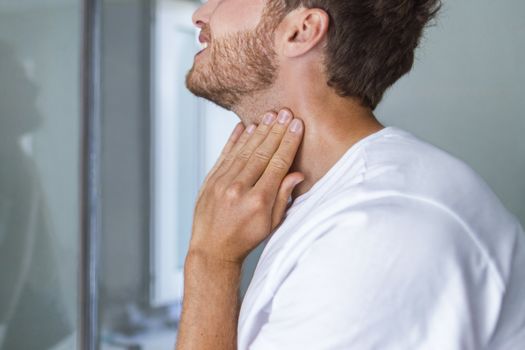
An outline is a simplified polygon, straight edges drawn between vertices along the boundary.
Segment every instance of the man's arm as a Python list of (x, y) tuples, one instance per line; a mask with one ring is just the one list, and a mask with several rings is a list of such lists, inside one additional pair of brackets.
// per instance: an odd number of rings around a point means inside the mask
[(189, 252), (185, 262), (184, 275), (184, 304), (181, 323), (179, 329), (177, 349), (237, 349), (237, 325), (240, 305), (238, 293), (241, 275), (241, 264), (220, 261), (216, 259), (211, 259), (197, 252)]
[(208, 175), (198, 195), (194, 216), (189, 252), (185, 262), (183, 307), (176, 349), (181, 350), (197, 349), (202, 350), (237, 350), (237, 326), (239, 310), (239, 287), (242, 263), (248, 254), (260, 244), (281, 221), (287, 206), (289, 197), (296, 185), (305, 178), (299, 173), (288, 173), (303, 136), (303, 124), (296, 118), (293, 123), (291, 111), (282, 111), (277, 118), (271, 112), (256, 129), (254, 125), (243, 131), (240, 123), (234, 130), (217, 163)]

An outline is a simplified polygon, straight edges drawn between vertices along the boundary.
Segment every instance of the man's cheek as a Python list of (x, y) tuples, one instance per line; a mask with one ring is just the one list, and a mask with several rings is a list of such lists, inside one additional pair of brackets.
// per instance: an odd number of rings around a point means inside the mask
[(213, 15), (210, 19), (210, 25), (213, 35), (219, 37), (223, 37), (233, 32), (246, 31), (253, 30), (259, 22), (260, 18), (259, 9), (253, 6), (247, 5), (245, 0), (242, 1), (244, 2), (238, 3), (234, 1), (225, 2), (215, 10)]

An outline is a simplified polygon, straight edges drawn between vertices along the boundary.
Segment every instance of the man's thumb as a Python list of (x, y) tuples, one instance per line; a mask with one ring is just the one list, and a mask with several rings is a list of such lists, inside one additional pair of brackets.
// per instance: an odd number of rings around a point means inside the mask
[(273, 209), (272, 216), (272, 230), (282, 221), (283, 217), (288, 205), (288, 201), (295, 187), (304, 180), (304, 175), (300, 173), (296, 172), (287, 175), (283, 180), (279, 189)]

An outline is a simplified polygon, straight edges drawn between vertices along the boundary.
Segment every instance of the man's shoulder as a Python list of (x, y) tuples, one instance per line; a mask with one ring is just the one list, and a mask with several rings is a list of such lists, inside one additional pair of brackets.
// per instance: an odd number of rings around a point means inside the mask
[[(334, 246), (351, 248), (356, 246), (356, 242), (362, 242), (369, 240), (401, 249), (407, 252), (411, 249), (435, 248), (445, 250), (451, 248), (457, 248), (465, 244), (465, 240), (470, 240), (468, 229), (464, 222), (447, 207), (426, 197), (418, 197), (394, 191), (387, 192), (359, 194), (359, 192), (349, 193), (341, 193), (338, 197), (333, 199), (319, 211), (319, 221), (323, 223), (324, 230), (317, 236), (318, 243), (330, 245), (331, 240)], [(347, 198), (351, 195), (363, 198), (351, 201)]]
[(323, 221), (323, 232), (318, 234), (302, 252), (295, 262), (293, 271), (288, 275), (300, 285), (309, 285), (306, 280), (310, 279), (324, 282), (311, 285), (314, 290), (323, 290), (327, 287), (341, 288), (342, 293), (357, 289), (357, 284), (368, 280), (370, 284), (358, 289), (365, 293), (381, 286), (391, 288), (403, 286), (405, 282), (433, 285), (444, 279), (465, 279), (470, 281), (469, 290), (477, 288), (492, 288), (503, 294), (504, 286), (499, 272), (495, 267), (491, 258), (477, 239), (464, 223), (445, 209), (433, 203), (400, 196), (391, 196), (361, 203), (357, 206), (348, 207)]
[(449, 188), (453, 187), (470, 186), (487, 187), (482, 178), (463, 160), (448, 151), (421, 138), (403, 129), (394, 128), (394, 132), (373, 142), (367, 143), (363, 148), (363, 154), (365, 166), (364, 183), (369, 183), (377, 186), (384, 185), (391, 189), (395, 188), (408, 192), (421, 192), (427, 195), (433, 195), (442, 194), (444, 187)]
[[(489, 200), (485, 202), (469, 201), (456, 193), (443, 198), (419, 192), (409, 192), (393, 188), (372, 190), (366, 185), (349, 190), (343, 191), (332, 197), (320, 206), (318, 212), (310, 218), (316, 222), (313, 235), (317, 236), (316, 241), (309, 248), (310, 252), (318, 249), (317, 254), (331, 254), (339, 249), (346, 249), (360, 251), (358, 244), (372, 245), (372, 252), (380, 256), (390, 251), (397, 251), (406, 255), (412, 255), (415, 261), (438, 260), (449, 257), (459, 261), (468, 256), (474, 260), (487, 265), (492, 265), (491, 270), (497, 274), (504, 270), (503, 261), (508, 258), (507, 253), (515, 240), (516, 232), (520, 230), (519, 222), (503, 207)], [(479, 216), (479, 212), (491, 212), (494, 216)], [(379, 244), (373, 247), (374, 242)]]
[(505, 221), (512, 220), (502, 202), (482, 177), (466, 162), (450, 153), (402, 129), (394, 128), (394, 131), (363, 146), (362, 155), (364, 164), (361, 179), (357, 184), (341, 179), (332, 192), (324, 197), (328, 203), (335, 197), (346, 196), (349, 202), (356, 197), (369, 198), (380, 197), (386, 194), (395, 194), (429, 201), (446, 208), (466, 222), (471, 223), (479, 219), (473, 212), (472, 208), (477, 208), (481, 211), (495, 213)]
[(285, 244), (279, 246), (280, 263), (275, 266), (275, 271), (286, 271), (293, 265), (308, 274), (311, 269), (331, 267), (335, 273), (347, 273), (349, 269), (361, 266), (363, 273), (370, 269), (364, 265), (353, 265), (357, 261), (374, 263), (383, 259), (403, 259), (406, 263), (403, 268), (417, 267), (419, 271), (429, 271), (433, 269), (434, 264), (447, 261), (456, 264), (458, 269), (464, 268), (459, 262), (465, 257), (472, 257), (472, 261), (484, 261), (485, 259), (468, 227), (456, 216), (446, 208), (425, 198), (417, 198), (398, 193), (375, 193), (373, 197), (368, 193), (340, 193), (339, 197), (334, 197), (317, 208), (316, 212), (305, 219)]

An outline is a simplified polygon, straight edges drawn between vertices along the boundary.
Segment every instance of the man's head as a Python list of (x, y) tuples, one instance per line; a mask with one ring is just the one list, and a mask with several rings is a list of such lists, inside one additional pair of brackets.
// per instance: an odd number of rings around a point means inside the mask
[(232, 109), (246, 97), (252, 97), (262, 91), (271, 89), (279, 76), (281, 68), (298, 64), (300, 60), (317, 55), (323, 61), (322, 69), (326, 84), (339, 96), (357, 98), (362, 105), (373, 110), (381, 100), (385, 90), (411, 69), (414, 59), (414, 52), (419, 43), (424, 28), (440, 9), (440, 0), (210, 0), (194, 14), (194, 23), (202, 29), (201, 40), (208, 43), (209, 47), (197, 55), (194, 65), (187, 77), (187, 87), (197, 95), (209, 99), (226, 108)]
[[(230, 109), (237, 105), (244, 96), (269, 88), (275, 80), (277, 73), (276, 54), (274, 50), (273, 32), (278, 22), (276, 17), (283, 10), (277, 8), (275, 3), (270, 3), (266, 6), (265, 1), (258, 1), (260, 6), (254, 6), (256, 1), (236, 0), (223, 1), (211, 0), (194, 14), (194, 23), (202, 29), (199, 39), (207, 47), (196, 56), (194, 65), (187, 76), (186, 82), (189, 89), (197, 95), (210, 100), (225, 108)], [(207, 15), (203, 12), (210, 9), (205, 6), (212, 7), (213, 15)], [(240, 12), (245, 17), (242, 21), (238, 19)], [(258, 23), (254, 28), (250, 23)], [(244, 14), (248, 14), (249, 22)]]

